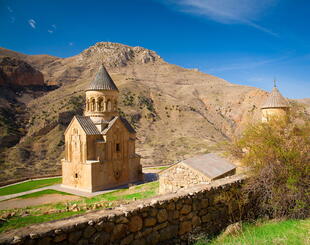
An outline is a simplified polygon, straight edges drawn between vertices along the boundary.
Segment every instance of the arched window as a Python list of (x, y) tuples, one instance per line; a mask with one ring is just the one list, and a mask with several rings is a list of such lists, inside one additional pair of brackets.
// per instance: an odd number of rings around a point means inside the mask
[(99, 112), (103, 111), (103, 99), (102, 98), (98, 98), (98, 111), (101, 111)]
[(95, 100), (93, 97), (91, 100), (91, 111), (95, 111)]
[(112, 104), (110, 100), (108, 100), (107, 103), (107, 110), (110, 112), (112, 109)]

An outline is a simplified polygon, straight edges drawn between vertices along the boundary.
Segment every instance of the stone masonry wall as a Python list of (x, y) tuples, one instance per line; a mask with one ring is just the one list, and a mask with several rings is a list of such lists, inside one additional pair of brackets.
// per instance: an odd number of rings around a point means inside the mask
[(66, 219), (34, 225), (0, 234), (0, 244), (31, 244), (36, 245), (63, 244), (87, 245), (93, 244), (97, 245), (102, 244), (119, 244), (123, 245), (128, 244), (138, 245), (155, 244), (188, 244), (188, 240), (194, 233), (204, 232), (209, 235), (215, 234), (223, 229), (232, 222), (234, 222), (234, 217), (239, 217), (240, 213), (238, 206), (238, 199), (234, 194), (240, 192), (240, 187), (244, 177), (240, 176), (232, 176), (232, 177), (216, 181), (209, 185), (198, 185), (187, 189), (183, 189), (178, 192), (164, 195), (149, 199), (137, 201), (127, 205), (121, 206), (112, 210), (103, 210), (95, 211), (82, 215)]
[(209, 183), (212, 181), (211, 180), (202, 174), (195, 170), (185, 165), (181, 162), (170, 168), (159, 174), (159, 180), (160, 185), (159, 189), (159, 193), (162, 194), (172, 192), (174, 192), (181, 188), (185, 188), (201, 183)]

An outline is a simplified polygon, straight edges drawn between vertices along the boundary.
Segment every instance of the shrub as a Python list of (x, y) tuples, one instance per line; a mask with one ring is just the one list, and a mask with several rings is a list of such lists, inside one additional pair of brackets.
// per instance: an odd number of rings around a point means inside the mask
[(278, 119), (274, 119), (268, 123), (260, 123), (248, 126), (241, 137), (235, 141), (230, 150), (231, 153), (242, 161), (249, 169), (250, 177), (244, 187), (244, 194), (254, 200), (256, 215), (266, 215), (272, 218), (282, 217), (297, 218), (303, 218), (309, 216), (310, 196), (310, 128), (309, 121), (297, 124)]

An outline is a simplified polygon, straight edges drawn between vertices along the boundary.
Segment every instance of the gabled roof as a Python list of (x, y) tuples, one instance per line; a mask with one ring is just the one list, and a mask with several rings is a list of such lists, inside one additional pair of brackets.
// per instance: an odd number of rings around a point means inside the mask
[(122, 117), (120, 117), (120, 119), (124, 125), (130, 133), (136, 133), (135, 129), (134, 129), (126, 119)]
[(103, 65), (101, 65), (95, 77), (86, 90), (87, 91), (91, 91), (96, 90), (94, 91), (101, 90), (113, 90), (118, 91), (118, 89), (114, 82), (110, 76), (106, 69)]
[(199, 155), (182, 161), (181, 163), (185, 164), (207, 176), (211, 179), (217, 178), (218, 177), (236, 168), (236, 166), (230, 162), (214, 153), (208, 153), (210, 154)]
[(101, 134), (98, 129), (90, 118), (91, 117), (83, 116), (75, 116), (75, 117), (79, 123), (83, 130), (86, 134), (87, 135), (99, 135)]
[(108, 131), (114, 124), (117, 120), (117, 119), (121, 119), (120, 120), (130, 133), (136, 133), (136, 132), (126, 119), (122, 117), (117, 116), (115, 117), (109, 122), (107, 127), (102, 131), (102, 134), (106, 134)]
[(261, 107), (261, 109), (272, 108), (287, 108), (289, 107), (289, 103), (288, 102), (282, 95), (277, 88), (278, 87), (274, 87), (266, 101), (265, 101)]

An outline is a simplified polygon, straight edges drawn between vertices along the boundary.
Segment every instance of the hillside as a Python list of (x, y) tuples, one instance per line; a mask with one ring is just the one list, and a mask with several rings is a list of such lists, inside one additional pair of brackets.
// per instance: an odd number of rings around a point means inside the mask
[[(44, 76), (45, 84), (60, 86), (51, 92), (43, 92), (40, 96), (22, 101), (27, 111), (27, 121), (24, 126), (25, 132), (17, 144), (4, 150), (3, 161), (1, 165), (1, 179), (31, 175), (50, 174), (60, 169), (60, 160), (63, 156), (64, 143), (63, 138), (63, 132), (74, 114), (82, 114), (84, 104), (84, 89), (94, 76), (98, 68), (99, 64), (103, 62), (120, 90), (119, 106), (120, 113), (128, 119), (137, 131), (137, 151), (142, 157), (142, 165), (153, 165), (173, 162), (199, 153), (203, 153), (217, 148), (217, 143), (231, 138), (234, 134), (238, 134), (244, 125), (252, 120), (258, 120), (260, 116), (259, 106), (266, 97), (267, 93), (256, 88), (232, 84), (217, 77), (196, 71), (186, 69), (167, 63), (153, 51), (139, 47), (131, 47), (121, 44), (101, 42), (94, 45), (75, 56), (67, 58), (61, 58), (45, 55), (24, 55), (5, 49), (0, 49), (0, 55), (21, 59), (40, 71)], [(20, 101), (24, 95), (20, 95)]]

